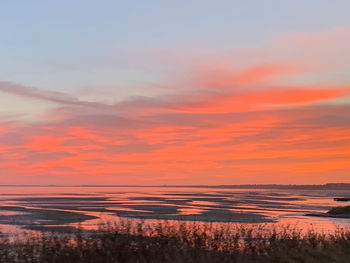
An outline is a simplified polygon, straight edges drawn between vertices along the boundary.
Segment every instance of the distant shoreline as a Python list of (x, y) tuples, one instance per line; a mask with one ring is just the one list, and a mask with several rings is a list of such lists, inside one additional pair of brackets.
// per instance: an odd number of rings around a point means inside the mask
[(13, 185), (9, 184), (5, 185), (0, 185), (0, 187), (52, 187), (62, 188), (63, 187), (71, 188), (76, 187), (88, 188), (97, 187), (105, 188), (109, 187), (124, 188), (130, 187), (145, 188), (210, 188), (233, 189), (289, 189), (312, 190), (350, 190), (350, 183), (327, 183), (329, 184), (315, 185), (293, 185), (271, 184), (256, 184), (234, 185)]

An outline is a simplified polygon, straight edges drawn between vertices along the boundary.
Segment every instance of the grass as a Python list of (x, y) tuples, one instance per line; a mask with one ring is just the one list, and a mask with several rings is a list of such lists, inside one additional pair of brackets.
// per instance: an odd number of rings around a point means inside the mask
[(90, 262), (98, 263), (121, 262), (131, 263), (144, 262), (156, 263), (177, 262), (189, 262), (214, 263), (237, 262), (241, 263), (256, 262), (298, 262), (309, 263), (336, 262), (343, 263), (350, 262), (350, 231), (339, 229), (330, 234), (324, 234), (309, 230), (305, 231), (292, 227), (273, 228), (269, 226), (255, 225), (251, 226), (187, 222), (176, 222), (164, 221), (156, 223), (147, 223), (141, 220), (137, 221), (128, 219), (101, 225), (97, 231), (78, 231), (67, 234), (53, 232), (33, 233), (29, 232), (9, 237), (4, 236), (0, 237), (0, 262), (10, 263), (15, 262), (69, 263)]

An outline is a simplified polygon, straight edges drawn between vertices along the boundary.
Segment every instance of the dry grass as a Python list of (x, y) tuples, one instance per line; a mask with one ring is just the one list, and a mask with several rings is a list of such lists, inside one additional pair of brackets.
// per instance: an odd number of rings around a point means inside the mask
[(185, 222), (172, 222), (166, 221), (155, 223), (147, 223), (143, 221), (125, 220), (101, 225), (98, 231), (80, 231), (68, 234), (48, 232), (40, 234), (26, 234), (18, 236), (10, 240), (5, 237), (0, 238), (0, 262), (10, 263), (15, 262), (46, 262), (50, 263), (107, 262), (148, 262), (152, 263), (163, 262), (199, 262), (203, 263), (228, 262), (313, 262), (317, 263), (328, 262), (338, 262), (343, 263), (350, 262), (350, 231), (341, 229), (329, 234), (321, 234), (312, 230), (302, 231), (293, 227), (286, 227), (275, 229), (265, 226), (219, 225), (207, 223)]

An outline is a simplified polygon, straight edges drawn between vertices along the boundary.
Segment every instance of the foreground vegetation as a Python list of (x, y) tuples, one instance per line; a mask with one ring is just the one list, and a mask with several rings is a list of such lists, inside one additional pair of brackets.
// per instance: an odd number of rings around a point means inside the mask
[(0, 236), (0, 262), (10, 263), (15, 262), (39, 262), (58, 263), (99, 262), (148, 262), (152, 263), (163, 262), (199, 262), (203, 263), (246, 262), (313, 262), (317, 263), (328, 262), (337, 262), (341, 263), (350, 262), (350, 231), (338, 228), (334, 233), (321, 234), (312, 230), (304, 231), (292, 227), (274, 228), (267, 226), (244, 226), (240, 225), (179, 222), (168, 222), (148, 223), (141, 221), (122, 220), (117, 222), (102, 225), (98, 231), (79, 231), (66, 234), (52, 232), (19, 234), (15, 237)]

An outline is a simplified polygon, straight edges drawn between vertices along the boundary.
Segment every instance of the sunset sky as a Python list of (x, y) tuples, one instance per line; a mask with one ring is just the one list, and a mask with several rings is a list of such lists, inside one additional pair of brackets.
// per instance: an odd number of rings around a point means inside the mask
[(318, 184), (332, 182), (350, 182), (350, 0), (330, 0), (198, 1), (118, 1), (98, 0), (23, 1), (3, 0), (0, 7), (0, 184), (260, 184), (264, 183), (293, 184)]

